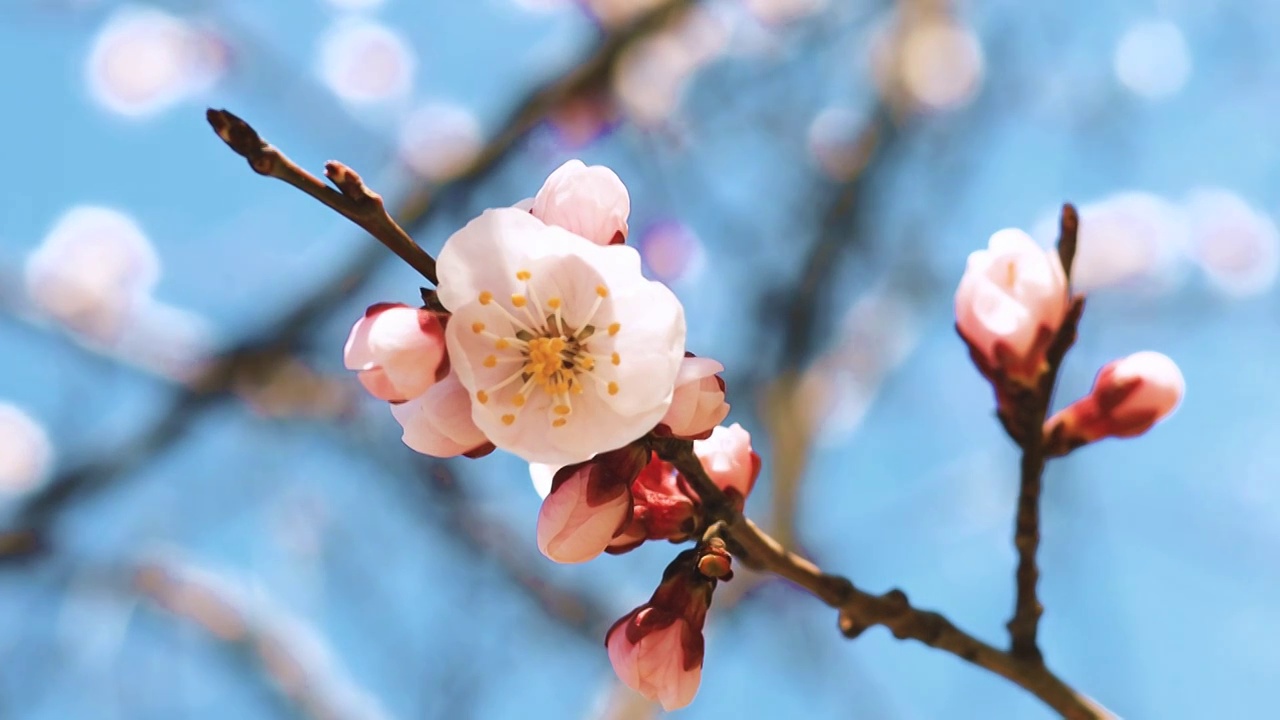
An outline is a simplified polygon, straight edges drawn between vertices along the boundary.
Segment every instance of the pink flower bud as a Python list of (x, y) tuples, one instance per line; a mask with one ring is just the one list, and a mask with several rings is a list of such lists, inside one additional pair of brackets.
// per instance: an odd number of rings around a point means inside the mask
[(694, 698), (700, 684), (704, 643), (700, 627), (696, 629), (684, 618), (666, 610), (649, 606), (642, 606), (620, 620), (607, 632), (606, 643), (609, 657), (616, 674), (624, 684), (651, 700), (659, 701), (665, 710), (670, 711), (687, 706)]
[(712, 429), (727, 417), (730, 407), (725, 401), (725, 382), (716, 374), (724, 370), (723, 364), (708, 358), (694, 357), (686, 353), (675, 380), (676, 385), (671, 405), (661, 422), (673, 436), (696, 439), (705, 438), (711, 433)]
[(696, 497), (691, 495), (681, 477), (672, 465), (659, 459), (654, 455), (632, 484), (631, 489), (634, 500), (633, 523), (643, 527), (646, 539), (679, 542), (687, 540), (698, 524)]
[(972, 253), (955, 295), (956, 327), (986, 375), (998, 373), (1025, 381), (1033, 381), (1043, 372), (1045, 351), (1064, 320), (1069, 302), (1067, 280), (1056, 251), (1043, 249), (1021, 230), (1004, 229), (990, 237), (988, 249)]
[(436, 382), (445, 352), (444, 327), (435, 313), (410, 307), (402, 304), (385, 303), (371, 306), (362, 318), (354, 324), (344, 349), (344, 359), (346, 368), (359, 371), (359, 380), (374, 397), (393, 402), (402, 402), (421, 395)]
[(601, 246), (625, 242), (628, 230), (627, 221), (630, 208), (629, 196), (626, 187), (613, 171), (603, 166), (587, 166), (577, 159), (568, 161), (552, 173), (534, 198), (531, 210), (533, 215), (547, 224), (562, 227)]
[(658, 700), (668, 712), (688, 705), (696, 694), (700, 682), (704, 651), (703, 628), (714, 590), (720, 579), (731, 579), (730, 559), (722, 543), (714, 540), (707, 545), (681, 552), (666, 569), (661, 582), (649, 601), (617, 621), (607, 633), (605, 642), (613, 669), (621, 681), (650, 700)]
[(537, 526), (537, 542), (542, 554), (557, 562), (566, 563), (585, 562), (601, 554), (616, 536), (623, 532), (631, 515), (633, 501), (629, 487), (649, 456), (647, 450), (628, 446), (599, 456), (592, 460), (564, 467), (556, 472), (551, 491), (542, 503)]
[(470, 395), (453, 372), (412, 400), (391, 406), (393, 415), (402, 426), (404, 444), (421, 453), (442, 458), (475, 453), (489, 441), (472, 420)]
[(1045, 425), (1046, 444), (1050, 454), (1061, 455), (1076, 447), (1107, 437), (1133, 437), (1144, 433), (1176, 409), (1185, 392), (1185, 381), (1180, 370), (1172, 360), (1161, 353), (1144, 351), (1110, 362), (1100, 370), (1090, 393), (1050, 418)]
[(694, 441), (693, 448), (704, 468), (715, 484), (735, 501), (740, 511), (752, 490), (761, 468), (761, 458), (753, 451), (749, 433), (736, 423), (728, 427), (717, 426), (707, 439)]

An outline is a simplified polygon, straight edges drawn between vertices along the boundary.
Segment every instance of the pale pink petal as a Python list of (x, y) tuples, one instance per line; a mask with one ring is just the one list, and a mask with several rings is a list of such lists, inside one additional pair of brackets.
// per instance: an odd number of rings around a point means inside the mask
[(580, 160), (570, 160), (551, 174), (535, 197), (531, 213), (547, 224), (562, 227), (599, 245), (608, 245), (619, 239), (624, 240), (627, 234), (627, 220), (630, 208), (629, 196), (625, 186), (613, 171), (603, 166), (585, 166)]
[(407, 446), (421, 453), (437, 457), (452, 457), (469, 451), (489, 441), (471, 420), (471, 400), (455, 374), (451, 373), (420, 396), (408, 402), (391, 406), (393, 414), (404, 430), (403, 440)]
[(1035, 354), (1044, 352), (1043, 331), (1055, 332), (1064, 320), (1069, 300), (1066, 278), (1056, 251), (1042, 249), (1022, 230), (1006, 229), (995, 233), (990, 239), (988, 249), (971, 254), (954, 298), (958, 330), (970, 345), (992, 366), (997, 365), (996, 348), (1002, 344), (1019, 364), (1037, 368)]
[(753, 452), (750, 435), (742, 426), (736, 423), (728, 427), (720, 426), (715, 428), (707, 439), (694, 441), (693, 448), (701, 463), (715, 484), (723, 490), (735, 489), (745, 499), (752, 490), (760, 468), (758, 456)]
[(688, 437), (699, 436), (710, 431), (727, 416), (730, 408), (724, 401), (724, 392), (716, 374), (725, 370), (722, 364), (709, 358), (685, 357), (676, 376), (672, 403), (662, 421), (675, 436)]
[(354, 324), (344, 347), (344, 364), (347, 369), (359, 371), (373, 367), (375, 363), (374, 355), (370, 347), (368, 338), (374, 319), (379, 311), (371, 309)]
[(389, 308), (374, 321), (368, 337), (370, 349), (388, 377), (405, 399), (420, 395), (435, 382), (438, 369), (445, 353), (444, 329), (434, 314), (414, 308)]
[(554, 489), (542, 503), (537, 526), (537, 542), (542, 553), (550, 559), (563, 563), (582, 563), (594, 558), (603, 552), (625, 520), (631, 508), (631, 497), (628, 491), (615, 492), (601, 504), (592, 505), (596, 480), (592, 477), (597, 468), (588, 463)]
[(406, 399), (391, 380), (383, 368), (375, 366), (369, 369), (359, 371), (357, 378), (365, 389), (375, 398), (390, 402), (398, 402)]
[[(629, 641), (627, 637), (627, 626), (631, 621), (629, 616), (613, 626), (608, 633), (606, 640), (606, 645), (611, 664), (617, 676), (626, 685), (639, 693), (641, 686), (638, 659), (639, 646)], [(639, 612), (647, 612), (647, 607)]]
[(1185, 393), (1185, 379), (1175, 362), (1165, 355), (1151, 351), (1143, 351), (1129, 356), (1113, 363), (1113, 383), (1139, 382), (1138, 388), (1114, 409), (1114, 414), (1121, 418), (1139, 416), (1154, 416), (1157, 420), (1166, 417), (1176, 409)]
[(435, 381), (445, 350), (443, 327), (435, 314), (400, 304), (383, 303), (370, 307), (362, 318), (354, 324), (344, 348), (344, 364), (350, 369), (360, 371), (360, 381), (375, 397), (390, 401), (402, 401), (422, 395)]
[(642, 694), (649, 698), (658, 700), (667, 712), (684, 707), (691, 703), (700, 684), (701, 666), (697, 665), (688, 671), (684, 667), (685, 649), (684, 644), (685, 620), (678, 620), (670, 626), (650, 633), (639, 641), (637, 668)]

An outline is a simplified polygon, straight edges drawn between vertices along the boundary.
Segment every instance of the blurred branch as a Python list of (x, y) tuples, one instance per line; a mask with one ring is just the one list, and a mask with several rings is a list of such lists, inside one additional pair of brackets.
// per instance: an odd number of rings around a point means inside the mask
[(653, 441), (660, 457), (674, 464), (693, 485), (711, 518), (724, 523), (724, 538), (744, 565), (773, 573), (800, 586), (839, 612), (840, 629), (848, 638), (856, 637), (872, 626), (883, 625), (899, 639), (911, 639), (949, 653), (1007, 679), (1028, 691), (1069, 720), (1103, 720), (1116, 717), (1092, 700), (1072, 689), (1041, 662), (1028, 660), (998, 649), (966, 633), (941, 614), (913, 607), (904, 593), (896, 588), (878, 596), (861, 590), (846, 578), (824, 572), (810, 561), (787, 550), (740, 513), (706, 473), (688, 441), (665, 439)]
[(529, 543), (516, 537), (509, 527), (482, 514), (452, 472), (447, 462), (421, 457), (416, 464), (424, 469), (425, 485), (432, 494), (432, 507), (440, 512), (439, 522), (446, 535), (454, 539), (477, 556), (494, 561), (509, 580), (534, 602), (546, 616), (591, 643), (602, 643), (605, 631), (614, 619), (603, 603), (581, 591), (558, 586), (537, 568), (546, 566), (541, 557), (527, 551)]
[[(199, 379), (180, 394), (155, 424), (123, 448), (112, 449), (107, 455), (61, 472), (17, 509), (15, 524), (17, 530), (31, 530), (49, 522), (70, 501), (107, 485), (113, 480), (135, 469), (185, 436), (195, 418), (217, 401), (226, 399), (235, 379), (248, 370), (260, 371), (291, 358), (286, 351), (298, 345), (326, 313), (361, 288), (386, 256), (380, 247), (363, 247), (335, 279), (319, 284), (313, 293), (263, 331), (214, 358)], [(466, 191), (486, 178), (531, 130), (564, 102), (597, 91), (607, 80), (623, 50), (642, 37), (665, 26), (693, 6), (697, 0), (669, 0), (605, 37), (587, 57), (556, 79), (533, 92), (515, 108), (503, 127), (455, 181), (438, 188), (427, 186), (411, 193), (390, 215), (400, 220), (400, 226), (410, 233), (425, 224), (440, 206), (434, 202), (437, 192)], [(13, 556), (0, 552), (0, 560)]]
[(421, 249), (387, 212), (381, 195), (369, 189), (355, 171), (336, 161), (326, 164), (326, 176), (338, 189), (336, 190), (296, 164), (276, 148), (265, 141), (248, 123), (226, 110), (208, 109), (206, 119), (221, 139), (234, 151), (246, 159), (253, 170), (259, 174), (281, 180), (301, 190), (363, 228), (433, 284), (438, 284), (434, 258)]
[(310, 625), (277, 609), (266, 607), (260, 599), (253, 603), (228, 579), (169, 560), (140, 562), (131, 572), (133, 589), (158, 607), (197, 626), (217, 641), (240, 648), (256, 660), (263, 673), (280, 692), (308, 716), (320, 720), (341, 720), (345, 718), (384, 718), (389, 717), (378, 705), (373, 695), (359, 685), (333, 660), (327, 644)]

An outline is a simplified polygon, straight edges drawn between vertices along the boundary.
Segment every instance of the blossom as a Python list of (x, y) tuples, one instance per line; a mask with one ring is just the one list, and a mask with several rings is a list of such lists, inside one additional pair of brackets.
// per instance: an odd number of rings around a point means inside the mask
[(1007, 229), (996, 233), (990, 238), (988, 250), (972, 252), (955, 297), (957, 328), (986, 372), (997, 371), (1023, 380), (1032, 380), (1041, 374), (1048, 345), (1063, 322), (1068, 308), (1067, 280), (1056, 251), (1045, 251), (1021, 230)]
[(1177, 365), (1168, 357), (1158, 352), (1143, 351), (1109, 363), (1100, 370), (1090, 393), (1050, 418), (1045, 425), (1046, 444), (1051, 454), (1062, 455), (1075, 447), (1107, 437), (1133, 437), (1144, 433), (1176, 409), (1185, 393), (1185, 380)]
[(602, 553), (627, 522), (632, 509), (632, 498), (629, 487), (647, 459), (648, 451), (642, 448), (626, 447), (600, 456), (590, 461), (565, 467), (556, 472), (551, 491), (544, 500), (538, 517), (537, 538), (539, 549), (550, 559), (564, 563), (586, 562)]
[(588, 166), (576, 159), (563, 164), (549, 176), (533, 200), (530, 212), (545, 223), (566, 229), (599, 245), (619, 244), (625, 241), (628, 231), (627, 221), (630, 209), (630, 201), (626, 187), (612, 170), (603, 166)]
[(682, 306), (668, 288), (641, 276), (638, 252), (626, 246), (603, 247), (515, 208), (490, 209), (450, 237), (439, 256), (439, 300), (454, 314), (446, 329), (447, 353), (461, 383), (471, 395), (474, 424), (497, 446), (532, 462), (563, 465), (585, 461), (596, 454), (624, 446), (653, 429), (671, 405), (674, 383), (684, 354), (685, 324)]
[(716, 485), (734, 500), (740, 511), (752, 489), (761, 469), (761, 458), (752, 450), (750, 434), (737, 423), (728, 427), (717, 426), (706, 440), (694, 440), (693, 449), (704, 469)]
[(694, 699), (700, 683), (704, 652), (703, 626), (718, 579), (731, 579), (730, 559), (721, 542), (713, 540), (704, 547), (681, 552), (666, 569), (662, 581), (649, 600), (617, 621), (607, 632), (605, 642), (612, 665), (621, 682), (651, 700), (656, 700), (668, 711), (686, 706)]
[(489, 440), (472, 420), (471, 403), (468, 391), (463, 387), (456, 373), (450, 373), (422, 394), (406, 402), (390, 406), (393, 415), (403, 428), (403, 443), (420, 453), (443, 458), (466, 454), (475, 456), (482, 453)]
[(669, 612), (646, 606), (637, 609), (613, 626), (607, 636), (606, 645), (611, 663), (618, 677), (624, 684), (648, 698), (660, 702), (665, 710), (669, 711), (684, 707), (691, 703), (700, 685), (704, 642), (700, 628), (694, 629), (690, 622)]
[(395, 303), (384, 303), (371, 306), (362, 318), (354, 324), (344, 349), (345, 367), (359, 372), (359, 380), (374, 397), (393, 402), (402, 402), (421, 395), (436, 382), (445, 351), (443, 324), (435, 313)]
[(683, 360), (676, 378), (673, 402), (661, 422), (674, 436), (686, 438), (705, 438), (728, 414), (730, 407), (725, 401), (725, 386), (723, 380), (716, 374), (724, 370), (723, 364), (711, 359), (688, 356)]

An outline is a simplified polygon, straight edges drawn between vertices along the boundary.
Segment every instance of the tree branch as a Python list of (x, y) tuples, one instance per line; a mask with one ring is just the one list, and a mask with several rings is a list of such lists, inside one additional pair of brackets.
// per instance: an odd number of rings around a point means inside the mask
[[(1048, 368), (1035, 391), (1020, 399), (1017, 415), (1018, 435), (1022, 449), (1020, 468), (1020, 487), (1016, 513), (1014, 543), (1018, 556), (1015, 608), (1014, 613), (1007, 625), (1010, 635), (1012, 654), (1030, 662), (1043, 663), (1043, 657), (1037, 642), (1038, 624), (1044, 609), (1037, 596), (1038, 570), (1037, 555), (1040, 538), (1040, 502), (1046, 458), (1042, 429), (1049, 410), (1063, 358), (1074, 342), (1083, 306), (1081, 299), (1075, 299), (1046, 356)], [(1078, 217), (1073, 206), (1067, 204), (1062, 208), (1058, 249), (1064, 270), (1068, 278), (1075, 255), (1078, 227)]]
[(878, 596), (859, 589), (845, 577), (824, 572), (810, 561), (787, 550), (737, 511), (706, 473), (692, 449), (692, 442), (667, 438), (652, 439), (654, 449), (662, 459), (672, 463), (688, 479), (699, 496), (711, 522), (724, 522), (724, 538), (731, 550), (745, 566), (775, 574), (803, 588), (839, 612), (840, 629), (848, 637), (855, 637), (872, 626), (883, 625), (899, 639), (911, 639), (949, 653), (1007, 679), (1029, 692), (1069, 720), (1103, 720), (1116, 717), (1092, 700), (1072, 689), (1040, 662), (1031, 662), (987, 644), (958, 628), (942, 614), (913, 607), (904, 592), (894, 589)]
[(365, 230), (433, 284), (438, 284), (434, 258), (424, 251), (387, 212), (381, 195), (369, 189), (357, 173), (339, 162), (331, 161), (326, 164), (326, 176), (338, 189), (331, 187), (304, 169), (262, 138), (252, 126), (231, 112), (210, 108), (206, 113), (207, 120), (221, 139), (235, 152), (246, 159), (251, 168), (259, 174), (281, 180), (299, 189), (347, 218)]

